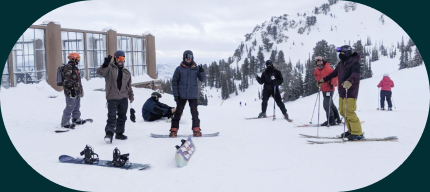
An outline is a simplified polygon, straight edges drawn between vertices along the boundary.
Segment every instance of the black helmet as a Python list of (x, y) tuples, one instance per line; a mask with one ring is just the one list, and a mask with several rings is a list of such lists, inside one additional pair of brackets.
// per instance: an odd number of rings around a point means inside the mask
[(183, 60), (185, 61), (186, 58), (190, 59), (194, 59), (193, 54), (193, 52), (189, 50), (186, 50), (183, 54)]
[(271, 60), (267, 60), (266, 63), (266, 65), (273, 65), (273, 64)]
[(349, 45), (346, 45), (339, 47), (335, 50), (338, 52), (344, 52), (347, 57), (351, 56), (352, 54), (352, 49)]
[(161, 94), (157, 92), (153, 92), (151, 95), (151, 97), (161, 98), (163, 96)]

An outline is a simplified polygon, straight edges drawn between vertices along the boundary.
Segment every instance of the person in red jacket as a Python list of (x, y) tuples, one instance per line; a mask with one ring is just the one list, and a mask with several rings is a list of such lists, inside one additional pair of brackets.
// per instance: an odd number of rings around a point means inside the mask
[[(317, 86), (320, 86), (323, 94), (323, 106), (326, 113), (327, 121), (322, 124), (321, 126), (335, 125), (341, 123), (341, 120), (337, 109), (332, 100), (335, 85), (337, 85), (337, 77), (336, 77), (327, 82), (321, 84), (317, 84)], [(318, 56), (314, 58), (317, 66), (314, 71), (314, 76), (317, 82), (324, 77), (331, 73), (334, 69), (331, 67), (329, 62), (323, 60), (322, 56)]]
[(381, 106), (381, 110), (385, 110), (384, 108), (384, 104), (385, 100), (387, 100), (388, 106), (388, 110), (391, 111), (392, 109), (391, 95), (392, 96), (391, 88), (394, 87), (394, 83), (393, 82), (390, 78), (388, 73), (383, 74), (383, 78), (377, 86), (381, 88), (380, 97), (381, 97), (380, 102)]

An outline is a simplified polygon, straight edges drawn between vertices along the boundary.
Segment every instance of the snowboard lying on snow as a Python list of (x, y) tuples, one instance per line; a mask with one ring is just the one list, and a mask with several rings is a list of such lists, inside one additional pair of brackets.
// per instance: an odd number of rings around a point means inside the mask
[(91, 164), (87, 164), (85, 163), (83, 158), (74, 158), (70, 156), (66, 155), (62, 155), (59, 157), (59, 161), (62, 163), (82, 164), (89, 165), (93, 165), (107, 167), (117, 168), (129, 170), (135, 169), (140, 170), (144, 170), (150, 167), (150, 164), (145, 164), (131, 163), (127, 163), (123, 166), (121, 167), (117, 167), (111, 162), (113, 161), (103, 160), (99, 160)]

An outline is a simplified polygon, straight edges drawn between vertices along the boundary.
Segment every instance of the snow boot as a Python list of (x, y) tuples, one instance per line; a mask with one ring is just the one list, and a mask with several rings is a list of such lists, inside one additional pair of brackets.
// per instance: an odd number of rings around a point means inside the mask
[(350, 134), (349, 136), (345, 137), (348, 141), (355, 141), (364, 139), (364, 136), (362, 135), (356, 135)]
[(392, 111), (392, 108), (390, 107), (387, 109), (390, 111)]
[(73, 119), (74, 124), (81, 125), (86, 123), (86, 121), (81, 119), (82, 118), (77, 118), (79, 119)]
[(193, 130), (193, 137), (201, 137), (202, 136), (201, 129), (199, 127), (195, 127), (191, 130)]
[(177, 134), (178, 128), (171, 128), (170, 131), (169, 137), (177, 137)]
[(381, 110), (385, 110), (382, 106)]
[(261, 112), (258, 116), (258, 118), (266, 118), (267, 116), (265, 112)]
[(108, 131), (107, 130), (106, 135), (104, 138), (105, 142), (109, 144), (111, 144), (112, 143), (113, 133)]
[(128, 139), (126, 138), (128, 137), (123, 134), (123, 133), (118, 133), (115, 135), (115, 139), (124, 140)]
[(74, 129), (76, 125), (74, 124), (67, 123), (69, 124), (62, 125), (62, 128)]

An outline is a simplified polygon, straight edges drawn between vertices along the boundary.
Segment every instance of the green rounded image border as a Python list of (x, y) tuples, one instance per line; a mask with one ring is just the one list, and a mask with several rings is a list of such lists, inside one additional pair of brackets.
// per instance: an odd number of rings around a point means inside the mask
[[(4, 166), (2, 172), (2, 188), (8, 191), (25, 191), (41, 189), (44, 191), (75, 191), (56, 184), (47, 179), (31, 168), (23, 159), (16, 150), (9, 138), (3, 122), (2, 116), (0, 116), (1, 121), (0, 126), (0, 138), (2, 153), (1, 164)], [(47, 13), (55, 9), (68, 4), (80, 1), (74, 0), (41, 0), (37, 1), (27, 0), (21, 0), (19, 1), (10, 1), (2, 2), (2, 9), (0, 15), (3, 20), (2, 36), (7, 37), (3, 41), (1, 48), (1, 58), (6, 61), (12, 48), (22, 33), (38, 19)], [(407, 1), (395, 0), (355, 0), (355, 2), (369, 6), (381, 12), (393, 20), (407, 32), (419, 49), (422, 56), (425, 62), (429, 52), (426, 46), (429, 42), (426, 34), (429, 27), (424, 25), (427, 23), (425, 19), (427, 8), (430, 2), (414, 0)], [(369, 186), (354, 191), (406, 191), (426, 189), (428, 180), (427, 173), (430, 171), (428, 162), (429, 154), (426, 149), (429, 145), (428, 132), (424, 130), (423, 134), (418, 144), (404, 163), (392, 173), (383, 179)], [(345, 156), (346, 159), (353, 159), (355, 155), (361, 155), (351, 152), (351, 157)], [(5, 63), (1, 63), (0, 69), (3, 71)], [(354, 168), (352, 166), (350, 170), (345, 170), (345, 172), (353, 172)], [(427, 72), (430, 70), (426, 64), (426, 66)], [(72, 10), (70, 14), (74, 14)], [(428, 125), (426, 122), (426, 129)]]

